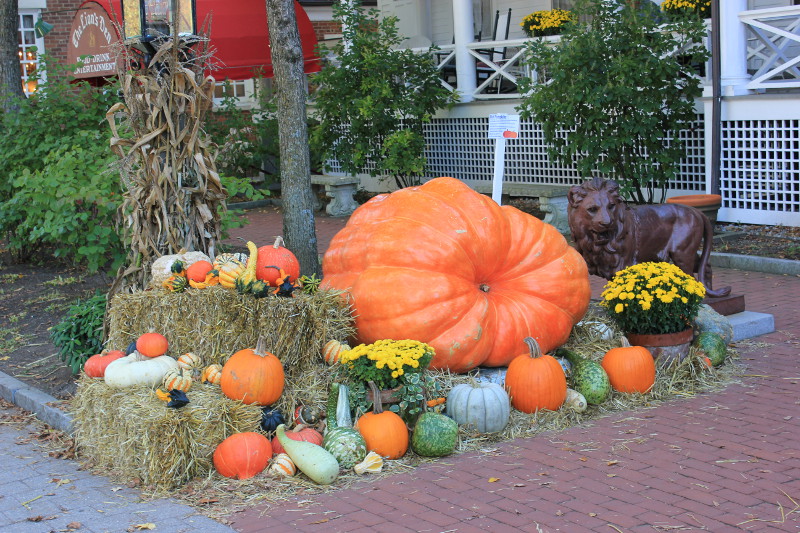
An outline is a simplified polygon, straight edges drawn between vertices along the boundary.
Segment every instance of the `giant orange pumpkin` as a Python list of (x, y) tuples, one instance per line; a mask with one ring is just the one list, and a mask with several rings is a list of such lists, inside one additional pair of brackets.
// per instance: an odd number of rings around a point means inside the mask
[(655, 384), (656, 373), (655, 363), (651, 352), (641, 346), (631, 346), (627, 339), (623, 337), (622, 346), (608, 351), (604, 356), (601, 365), (608, 375), (610, 383), (615, 390), (626, 393), (647, 393)]
[(280, 360), (274, 355), (265, 351), (263, 338), (260, 338), (255, 349), (243, 349), (233, 354), (223, 367), (220, 385), (222, 392), (228, 397), (235, 400), (239, 400), (246, 404), (271, 405), (280, 398), (284, 388), (285, 374)]
[(529, 348), (529, 353), (518, 356), (509, 364), (505, 378), (505, 385), (511, 399), (511, 403), (514, 408), (525, 413), (532, 413), (541, 409), (553, 411), (559, 409), (566, 399), (567, 389), (566, 377), (560, 364), (554, 357), (542, 353), (538, 344), (533, 338), (527, 336), (524, 340)]
[(586, 263), (555, 228), (510, 206), (501, 206), (455, 179), (443, 177), (370, 200), (352, 214), (346, 226), (335, 236), (324, 257), (322, 288), (347, 290), (351, 296), (359, 343), (372, 343), (382, 338), (416, 339), (432, 346), (436, 353), (431, 367), (463, 372), (478, 366), (507, 366), (519, 353), (519, 338), (535, 336), (544, 352), (565, 343), (574, 324), (584, 316), (591, 296)]
[(264, 470), (272, 456), (272, 449), (270, 441), (264, 436), (255, 432), (247, 432), (231, 435), (218, 445), (213, 454), (213, 463), (217, 471), (223, 476), (238, 479), (249, 479)]

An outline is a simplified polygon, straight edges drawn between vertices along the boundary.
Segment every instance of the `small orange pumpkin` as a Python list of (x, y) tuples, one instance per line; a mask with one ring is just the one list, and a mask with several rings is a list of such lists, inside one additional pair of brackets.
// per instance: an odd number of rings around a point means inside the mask
[(204, 281), (209, 271), (213, 270), (213, 266), (211, 262), (203, 260), (200, 260), (190, 265), (186, 270), (186, 276), (188, 280), (198, 282)]
[(264, 436), (255, 432), (246, 432), (232, 435), (219, 444), (213, 453), (213, 463), (218, 473), (225, 477), (239, 479), (249, 479), (261, 472), (266, 468), (272, 455), (272, 449), (269, 440)]
[(265, 343), (263, 338), (259, 338), (255, 349), (243, 349), (233, 354), (223, 367), (220, 385), (223, 393), (228, 397), (235, 400), (239, 400), (246, 404), (256, 404), (266, 406), (272, 405), (281, 395), (284, 389), (285, 377), (283, 366), (278, 358), (265, 350)]
[(335, 339), (327, 342), (323, 347), (322, 353), (325, 363), (332, 366), (338, 363), (340, 355), (343, 351), (350, 349), (350, 346)]
[[(284, 242), (282, 237), (278, 236), (272, 245), (263, 246), (257, 249), (256, 270), (256, 277), (272, 286), (278, 286), (283, 282), (286, 275), (290, 276), (290, 281), (296, 281), (300, 274), (300, 265), (296, 256), (288, 249), (284, 247)], [(286, 271), (282, 278), (280, 270)]]
[(512, 360), (507, 369), (505, 380), (505, 386), (509, 393), (512, 406), (521, 412), (530, 413), (543, 409), (555, 411), (560, 408), (566, 399), (567, 383), (562, 367), (554, 357), (542, 353), (536, 340), (531, 337), (525, 337), (524, 342), (528, 345), (529, 353), (521, 355)]
[(367, 449), (389, 459), (398, 459), (406, 453), (409, 443), (409, 435), (407, 426), (401, 417), (393, 412), (383, 410), (380, 397), (380, 392), (374, 382), (370, 381), (369, 385), (373, 393), (374, 403), (372, 413), (366, 413), (359, 418), (354, 427), (360, 432), (366, 443)]
[(217, 385), (219, 385), (221, 380), (222, 374), (222, 365), (218, 364), (211, 364), (204, 369), (201, 375), (201, 381)]
[(158, 357), (163, 355), (167, 352), (169, 344), (165, 336), (154, 332), (150, 332), (142, 335), (136, 340), (136, 350), (143, 355), (149, 357)]
[(602, 360), (601, 365), (608, 375), (610, 383), (615, 390), (626, 393), (646, 393), (652, 388), (655, 382), (656, 372), (655, 364), (652, 354), (645, 348), (641, 346), (631, 346), (627, 339), (623, 337), (621, 347), (612, 349), (607, 352)]
[(87, 359), (84, 365), (84, 370), (88, 377), (99, 378), (104, 377), (106, 367), (113, 361), (125, 356), (124, 352), (120, 350), (113, 350), (109, 351), (104, 351), (99, 354), (93, 355)]

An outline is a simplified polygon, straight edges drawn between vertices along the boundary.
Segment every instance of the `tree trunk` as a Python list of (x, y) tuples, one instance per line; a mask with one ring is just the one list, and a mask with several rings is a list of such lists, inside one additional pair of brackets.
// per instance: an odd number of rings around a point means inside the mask
[(16, 107), (10, 99), (15, 96), (25, 98), (21, 85), (20, 70), (18, 32), (19, 19), (18, 14), (18, 4), (16, 0), (3, 0), (0, 4), (0, 104), (4, 110), (8, 111)]
[(304, 81), (304, 67), (302, 49), (296, 18), (293, 0), (267, 0), (268, 25), (274, 74), (273, 83), (276, 93), (280, 157), (281, 191), (283, 203), (283, 229), (285, 242), (299, 260), (302, 273), (306, 275), (321, 274), (317, 246), (310, 172), (310, 160), (306, 114), (306, 91)]

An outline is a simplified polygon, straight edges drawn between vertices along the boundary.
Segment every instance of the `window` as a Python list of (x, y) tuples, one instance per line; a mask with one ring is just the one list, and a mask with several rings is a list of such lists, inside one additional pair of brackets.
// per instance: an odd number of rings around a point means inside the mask
[(222, 106), (224, 98), (236, 98), (236, 107), (245, 108), (251, 108), (255, 103), (255, 94), (254, 79), (247, 80), (232, 80), (218, 81), (215, 86), (214, 97), (214, 107)]
[(38, 16), (38, 12), (27, 12), (20, 10), (19, 15), (19, 36), (18, 40), (19, 46), (19, 51), (21, 82), (23, 90), (27, 96), (36, 91), (38, 83), (35, 73), (38, 65), (38, 55), (43, 49), (43, 39), (37, 37), (35, 33), (34, 25)]

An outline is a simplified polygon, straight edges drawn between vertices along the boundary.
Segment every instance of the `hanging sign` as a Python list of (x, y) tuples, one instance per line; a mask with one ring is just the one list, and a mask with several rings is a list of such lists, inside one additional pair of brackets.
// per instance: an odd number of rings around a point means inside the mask
[(492, 198), (499, 206), (501, 203), (503, 179), (504, 175), (505, 152), (506, 140), (518, 138), (520, 127), (520, 116), (501, 113), (489, 115), (489, 123), (488, 138), (496, 140), (495, 144), (494, 161), (494, 171), (492, 185)]
[(72, 22), (67, 51), (67, 60), (69, 64), (75, 64), (81, 61), (82, 65), (75, 70), (74, 75), (78, 79), (117, 75), (116, 59), (110, 45), (119, 40), (119, 36), (107, 12), (100, 4), (93, 2), (86, 2), (78, 9)]

